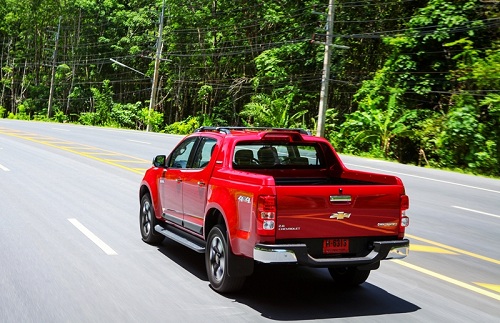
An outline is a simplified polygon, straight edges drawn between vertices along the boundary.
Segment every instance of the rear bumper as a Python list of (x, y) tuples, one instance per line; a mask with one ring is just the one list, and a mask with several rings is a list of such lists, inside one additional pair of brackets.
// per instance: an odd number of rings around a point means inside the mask
[(372, 264), (384, 259), (401, 259), (407, 257), (409, 250), (409, 240), (405, 239), (404, 240), (386, 241), (377, 241), (373, 243), (374, 247), (372, 251), (367, 255), (363, 257), (339, 258), (313, 258), (307, 252), (307, 246), (304, 244), (287, 244), (277, 245), (257, 244), (254, 248), (254, 260), (264, 263), (281, 263), (298, 264), (313, 267), (348, 266), (359, 266)]

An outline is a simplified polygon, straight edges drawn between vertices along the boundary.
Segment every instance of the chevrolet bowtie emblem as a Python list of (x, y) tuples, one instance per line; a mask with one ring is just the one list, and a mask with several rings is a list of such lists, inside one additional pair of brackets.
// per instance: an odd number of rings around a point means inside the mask
[(342, 220), (346, 218), (349, 218), (351, 214), (349, 213), (341, 212), (337, 212), (332, 214), (331, 214), (330, 218), (333, 219), (335, 219)]

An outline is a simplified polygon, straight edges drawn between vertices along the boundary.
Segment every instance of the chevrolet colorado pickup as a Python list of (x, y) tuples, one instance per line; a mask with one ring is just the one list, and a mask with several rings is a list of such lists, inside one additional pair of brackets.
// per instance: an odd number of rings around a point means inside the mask
[(409, 206), (409, 200), (401, 180), (394, 176), (347, 169), (330, 143), (323, 138), (313, 136), (301, 129), (226, 127), (203, 127), (181, 140), (169, 155), (159, 155), (154, 158), (152, 167), (146, 171), (139, 190), (140, 208), (140, 229), (143, 241), (150, 244), (160, 244), (166, 237), (205, 255), (206, 270), (212, 288), (221, 293), (231, 292), (242, 288), (246, 277), (252, 274), (255, 262), (268, 263), (295, 264), (328, 269), (335, 283), (345, 286), (359, 285), (367, 279), (371, 270), (377, 269), (383, 259), (404, 258), (409, 252), (409, 241), (403, 237), (410, 220), (405, 213)]

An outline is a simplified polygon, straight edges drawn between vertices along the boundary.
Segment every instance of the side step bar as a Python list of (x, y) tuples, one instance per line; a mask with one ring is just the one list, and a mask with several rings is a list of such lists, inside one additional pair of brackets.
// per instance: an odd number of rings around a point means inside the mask
[(176, 228), (170, 226), (166, 227), (160, 225), (156, 225), (154, 230), (170, 239), (187, 247), (199, 253), (204, 253), (206, 248), (206, 243), (202, 240), (195, 237)]

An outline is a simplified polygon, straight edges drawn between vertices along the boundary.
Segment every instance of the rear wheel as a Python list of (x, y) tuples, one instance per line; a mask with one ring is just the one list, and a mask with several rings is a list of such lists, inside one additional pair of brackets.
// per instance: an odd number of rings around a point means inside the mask
[(353, 287), (361, 284), (365, 282), (370, 274), (370, 270), (361, 270), (355, 267), (332, 267), (328, 269), (330, 274), (336, 284), (343, 287)]
[(144, 194), (141, 199), (140, 208), (140, 228), (143, 241), (150, 244), (155, 245), (160, 244), (164, 240), (164, 236), (159, 233), (155, 231), (154, 227), (159, 223), (155, 216), (154, 208), (152, 204), (150, 194)]
[(230, 252), (226, 237), (226, 232), (221, 226), (217, 225), (210, 230), (207, 241), (207, 246), (205, 254), (205, 261), (208, 278), (213, 289), (221, 293), (226, 293), (239, 290), (243, 285), (246, 277), (231, 277), (228, 275), (229, 257), (229, 252)]

